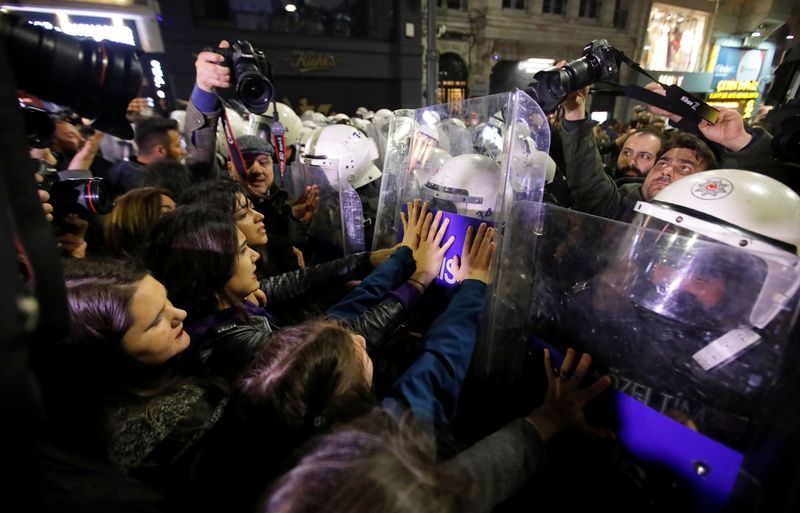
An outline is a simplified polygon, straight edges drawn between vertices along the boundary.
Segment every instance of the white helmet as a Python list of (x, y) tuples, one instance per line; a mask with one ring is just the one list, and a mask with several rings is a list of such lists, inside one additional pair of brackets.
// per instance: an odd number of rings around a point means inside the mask
[(350, 119), (349, 124), (354, 127), (360, 130), (366, 134), (369, 134), (370, 129), (369, 128), (370, 122), (364, 119), (360, 118), (354, 118), (356, 117)]
[(388, 128), (391, 121), (393, 117), (393, 112), (388, 109), (380, 109), (373, 115), (372, 121), (379, 129), (385, 133), (388, 132)]
[(473, 128), (473, 145), (476, 152), (490, 157), (497, 160), (502, 155), (505, 126), (500, 113), (497, 113), (485, 123), (480, 123)]
[(321, 130), (321, 128), (315, 126), (309, 127), (305, 125), (301, 128), (301, 135), (299, 145), (304, 147), (311, 138), (316, 131)]
[(413, 171), (421, 187), (427, 184), (433, 177), (437, 173), (443, 168), (446, 162), (450, 161), (453, 157), (448, 153), (442, 149), (437, 147), (432, 147), (420, 160), (417, 166)]
[(467, 153), (472, 153), (474, 152), (470, 133), (465, 124), (461, 119), (455, 118), (446, 118), (438, 123), (436, 127), (439, 135), (439, 145), (446, 151), (455, 156)]
[[(740, 170), (723, 169), (705, 171), (677, 180), (660, 191), (651, 202), (638, 202), (631, 240), (622, 245), (628, 267), (619, 279), (610, 283), (628, 298), (652, 311), (679, 321), (708, 329), (741, 330), (758, 339), (750, 327), (764, 328), (781, 312), (800, 287), (800, 197), (784, 184), (761, 174)], [(705, 369), (720, 363), (701, 351), (694, 357)]]
[[(345, 178), (352, 187), (357, 189), (375, 180), (381, 176), (381, 172), (373, 162), (379, 155), (378, 149), (375, 142), (358, 129), (345, 124), (337, 124), (324, 127), (313, 134), (305, 146), (303, 158), (310, 159), (313, 164), (316, 156), (326, 159), (337, 159), (339, 176)], [(338, 183), (333, 177), (329, 177), (330, 183)]]
[(368, 111), (367, 107), (361, 106), (356, 109), (355, 114), (358, 118), (364, 119)]
[(343, 113), (338, 113), (328, 117), (328, 122), (333, 124), (338, 123), (345, 123), (349, 121), (351, 117)]
[[(236, 111), (228, 107), (225, 107), (231, 130), (235, 139), (237, 139), (241, 136), (247, 134), (247, 123), (243, 117)], [(217, 151), (227, 157), (228, 153), (226, 139), (221, 120), (219, 121), (217, 129)]]
[(698, 173), (675, 181), (657, 194), (651, 202), (669, 209), (687, 212), (690, 216), (697, 213), (715, 218), (708, 223), (689, 226), (692, 230), (730, 245), (768, 253), (790, 251), (800, 257), (800, 197), (783, 183), (759, 173), (732, 169), (718, 169)]
[(174, 110), (169, 114), (169, 118), (177, 121), (179, 133), (182, 134), (184, 133), (185, 124), (186, 112), (185, 110)]
[(328, 119), (326, 115), (320, 112), (313, 112), (312, 117), (312, 121), (317, 124), (317, 126), (321, 127), (325, 126), (329, 124)]
[[(287, 105), (280, 102), (276, 102), (280, 122), (284, 129), (287, 146), (296, 146), (300, 143), (302, 122), (299, 116)], [(257, 135), (261, 137), (266, 137), (266, 129), (271, 127), (274, 120), (274, 104), (271, 102), (263, 115), (251, 115), (247, 131), (248, 135)]]
[(465, 154), (454, 157), (446, 162), (439, 171), (425, 184), (424, 189), (427, 195), (436, 200), (452, 203), (459, 214), (482, 219), (493, 219), (497, 199), (499, 183), (501, 179), (501, 170), (498, 164), (492, 159), (482, 155), (472, 154)]
[(301, 117), (300, 115), (301, 119), (304, 123), (307, 121), (313, 121), (314, 115), (316, 112), (313, 110), (309, 109), (302, 112)]

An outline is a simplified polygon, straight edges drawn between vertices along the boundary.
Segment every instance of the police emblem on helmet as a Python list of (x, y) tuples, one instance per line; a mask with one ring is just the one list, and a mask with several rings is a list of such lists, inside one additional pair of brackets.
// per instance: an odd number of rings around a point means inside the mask
[(724, 198), (731, 194), (734, 185), (728, 180), (721, 178), (710, 178), (702, 182), (695, 184), (691, 191), (692, 195), (700, 199), (709, 199), (714, 200)]

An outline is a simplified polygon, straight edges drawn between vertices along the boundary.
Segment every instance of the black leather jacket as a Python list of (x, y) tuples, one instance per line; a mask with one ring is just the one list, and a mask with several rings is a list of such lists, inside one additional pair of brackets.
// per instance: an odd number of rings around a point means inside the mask
[[(277, 327), (269, 318), (261, 315), (252, 315), (245, 319), (240, 316), (233, 316), (229, 321), (211, 328), (204, 335), (199, 349), (201, 358), (210, 374), (235, 377), (249, 364)], [(371, 266), (368, 253), (360, 253), (325, 263), (261, 280), (261, 290), (267, 294), (268, 304), (280, 303), (332, 283), (346, 281), (363, 275)], [(401, 301), (392, 296), (388, 296), (361, 315), (347, 322), (346, 326), (360, 334), (370, 341), (370, 351), (379, 349), (399, 326), (403, 319), (405, 307)]]
[[(234, 378), (246, 368), (259, 351), (268, 341), (273, 332), (273, 328), (266, 317), (252, 316), (245, 320), (240, 320), (209, 330), (200, 349), (201, 357), (210, 373)], [(404, 305), (395, 297), (389, 296), (360, 316), (346, 323), (346, 327), (360, 334), (370, 341), (370, 350), (379, 350), (396, 330), (404, 319)]]

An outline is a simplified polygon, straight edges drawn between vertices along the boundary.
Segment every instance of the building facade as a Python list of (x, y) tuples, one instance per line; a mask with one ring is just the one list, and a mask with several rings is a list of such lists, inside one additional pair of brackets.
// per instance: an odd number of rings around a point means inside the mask
[[(445, 101), (462, 96), (479, 96), (527, 86), (535, 72), (563, 60), (570, 62), (581, 57), (586, 45), (596, 39), (604, 39), (638, 63), (664, 84), (677, 83), (717, 104), (737, 108), (744, 114), (751, 115), (763, 94), (782, 55), (797, 42), (792, 37), (800, 3), (789, 0), (662, 0), (439, 0), (436, 14), (438, 27), (436, 45), (439, 55), (439, 100)], [(598, 86), (591, 109), (605, 111), (607, 116), (629, 117), (635, 102)], [(622, 66), (619, 83), (648, 83), (650, 79)]]

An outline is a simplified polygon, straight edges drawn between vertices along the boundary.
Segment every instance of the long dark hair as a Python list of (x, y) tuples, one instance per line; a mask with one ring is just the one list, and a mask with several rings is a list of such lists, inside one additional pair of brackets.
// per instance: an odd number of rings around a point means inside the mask
[(180, 198), (180, 204), (193, 204), (204, 205), (218, 209), (232, 216), (242, 207), (239, 203), (237, 194), (241, 194), (245, 198), (247, 198), (247, 192), (241, 184), (229, 179), (218, 180), (202, 182), (194, 185), (184, 191)]
[(41, 384), (48, 413), (48, 438), (63, 445), (104, 453), (109, 409), (123, 405), (144, 404), (153, 397), (177, 384), (177, 358), (159, 366), (143, 364), (125, 351), (122, 339), (133, 323), (129, 309), (130, 303), (140, 283), (148, 275), (145, 270), (128, 262), (105, 258), (70, 259), (65, 262), (65, 277), (71, 325), (70, 335), (64, 339), (45, 343), (37, 347), (34, 364)]
[(376, 409), (368, 415), (314, 440), (305, 454), (273, 487), (258, 511), (266, 513), (310, 513), (320, 511), (331, 513), (356, 513), (378, 511), (385, 513), (466, 513), (474, 510), (472, 479), (463, 467), (437, 465), (434, 439), (417, 426), (409, 415), (398, 421), (384, 411)]
[(358, 353), (350, 331), (331, 321), (317, 320), (282, 329), (273, 334), (239, 382), (236, 391), (242, 410), (251, 414), (254, 419), (270, 419), (266, 423), (285, 440), (296, 446), (304, 442), (316, 433), (328, 431), (334, 425), (351, 420), (370, 410), (376, 402), (371, 390), (371, 386), (364, 377), (363, 361)]
[(238, 307), (242, 300), (227, 293), (223, 287), (235, 272), (239, 246), (236, 227), (232, 217), (218, 210), (199, 205), (187, 205), (180, 207), (160, 220), (151, 230), (142, 254), (143, 263), (156, 279), (164, 284), (172, 301), (187, 311), (190, 321), (211, 314), (219, 309), (220, 302)]

